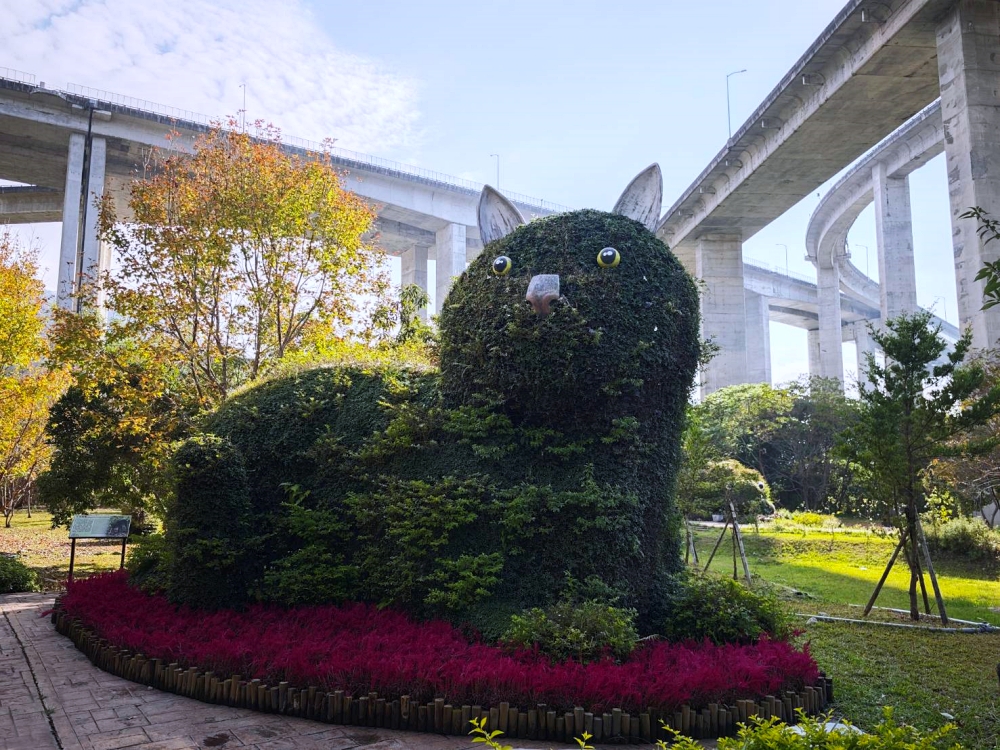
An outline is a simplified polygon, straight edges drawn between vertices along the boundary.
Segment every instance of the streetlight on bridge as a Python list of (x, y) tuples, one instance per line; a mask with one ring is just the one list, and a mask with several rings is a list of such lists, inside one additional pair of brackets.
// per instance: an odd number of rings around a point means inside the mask
[(746, 68), (741, 70), (731, 72), (726, 75), (726, 86), (727, 108), (727, 118), (729, 137), (730, 141), (732, 138), (731, 116), (730, 97), (730, 91), (729, 78), (735, 75), (747, 72)]
[(784, 247), (785, 255), (785, 263), (786, 275), (790, 274), (789, 273), (788, 248), (787, 244), (781, 243), (776, 243), (776, 246)]

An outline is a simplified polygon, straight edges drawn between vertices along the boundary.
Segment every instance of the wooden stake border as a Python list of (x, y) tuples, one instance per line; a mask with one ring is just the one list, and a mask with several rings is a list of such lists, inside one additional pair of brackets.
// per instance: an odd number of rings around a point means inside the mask
[(325, 692), (313, 686), (298, 689), (283, 681), (274, 686), (236, 674), (227, 677), (190, 666), (153, 659), (115, 647), (62, 610), (58, 598), (51, 619), (58, 632), (67, 637), (97, 668), (128, 680), (205, 702), (315, 720), (327, 723), (461, 736), (468, 735), (470, 719), (487, 717), (487, 731), (502, 730), (506, 739), (542, 740), (572, 744), (585, 730), (593, 735), (591, 742), (651, 743), (672, 738), (661, 728), (660, 721), (694, 739), (708, 739), (735, 735), (739, 725), (755, 717), (768, 718), (775, 716), (788, 723), (796, 723), (795, 709), (803, 709), (807, 715), (819, 715), (833, 699), (833, 679), (822, 675), (816, 685), (755, 700), (737, 700), (733, 706), (714, 702), (698, 710), (686, 705), (672, 712), (649, 708), (635, 717), (617, 707), (599, 715), (580, 707), (560, 715), (543, 703), (528, 709), (502, 702), (496, 707), (447, 704), (442, 697), (421, 706), (405, 694), (397, 698), (381, 697), (375, 692), (355, 696), (340, 690)]

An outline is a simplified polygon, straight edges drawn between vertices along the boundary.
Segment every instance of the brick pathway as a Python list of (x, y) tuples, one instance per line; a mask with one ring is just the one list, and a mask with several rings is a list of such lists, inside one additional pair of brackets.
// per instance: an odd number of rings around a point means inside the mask
[[(371, 750), (454, 750), (481, 747), (461, 738), (353, 727), (336, 727), (312, 721), (207, 704), (126, 681), (98, 670), (40, 614), (52, 605), (51, 595), (18, 594), (0, 596), (0, 750), (116, 750), (120, 748), (140, 748), (144, 750), (182, 750), (188, 748), (256, 748), (260, 750), (345, 750), (362, 747)], [(519, 748), (549, 748), (550, 744), (516, 740)]]

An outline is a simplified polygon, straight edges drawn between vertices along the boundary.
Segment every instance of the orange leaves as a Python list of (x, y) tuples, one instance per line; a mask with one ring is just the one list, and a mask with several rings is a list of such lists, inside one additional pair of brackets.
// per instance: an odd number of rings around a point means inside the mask
[(126, 225), (107, 203), (102, 210), (102, 238), (116, 247), (119, 271), (106, 281), (109, 307), (148, 335), (161, 338), (169, 347), (193, 389), (209, 404), (223, 400), (232, 389), (259, 377), (277, 362), (301, 347), (306, 331), (322, 326), (333, 337), (367, 326), (359, 299), (382, 292), (385, 283), (381, 253), (364, 240), (376, 216), (363, 200), (341, 188), (339, 175), (326, 158), (291, 155), (281, 147), (278, 130), (255, 122), (255, 133), (241, 132), (231, 120), (227, 129), (215, 127), (196, 141), (193, 155), (154, 159), (149, 178), (132, 184), (129, 205), (132, 220)]

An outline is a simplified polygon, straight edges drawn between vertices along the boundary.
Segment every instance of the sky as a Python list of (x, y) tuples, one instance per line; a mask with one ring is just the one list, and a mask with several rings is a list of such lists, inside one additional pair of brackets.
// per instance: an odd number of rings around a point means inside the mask
[[(652, 161), (664, 171), (664, 208), (669, 207), (722, 147), (728, 136), (726, 73), (746, 69), (730, 78), (731, 130), (736, 130), (842, 8), (845, 0), (717, 0), (693, 4), (676, 0), (600, 2), (545, 0), (474, 3), (437, 0), (368, 3), (319, 0), (173, 0), (169, 3), (140, 3), (133, 0), (0, 0), (0, 66), (30, 73), (53, 88), (84, 85), (213, 116), (234, 114), (246, 104), (248, 117), (268, 120), (290, 135), (316, 140), (333, 137), (337, 145), (494, 185), (506, 189), (574, 207), (610, 208), (629, 180)], [(939, 156), (910, 176), (919, 302), (957, 323), (944, 157)], [(815, 277), (803, 246), (807, 221), (828, 184), (743, 244), (745, 255), (776, 267), (790, 270)], [(805, 331), (771, 323), (772, 382), (792, 380), (808, 370)], [(867, 209), (848, 235), (855, 265), (878, 279), (873, 209)], [(36, 225), (18, 230), (39, 244), (46, 283), (52, 290), (58, 250), (58, 225)], [(849, 381), (855, 373), (854, 345), (844, 345), (845, 370)]]

